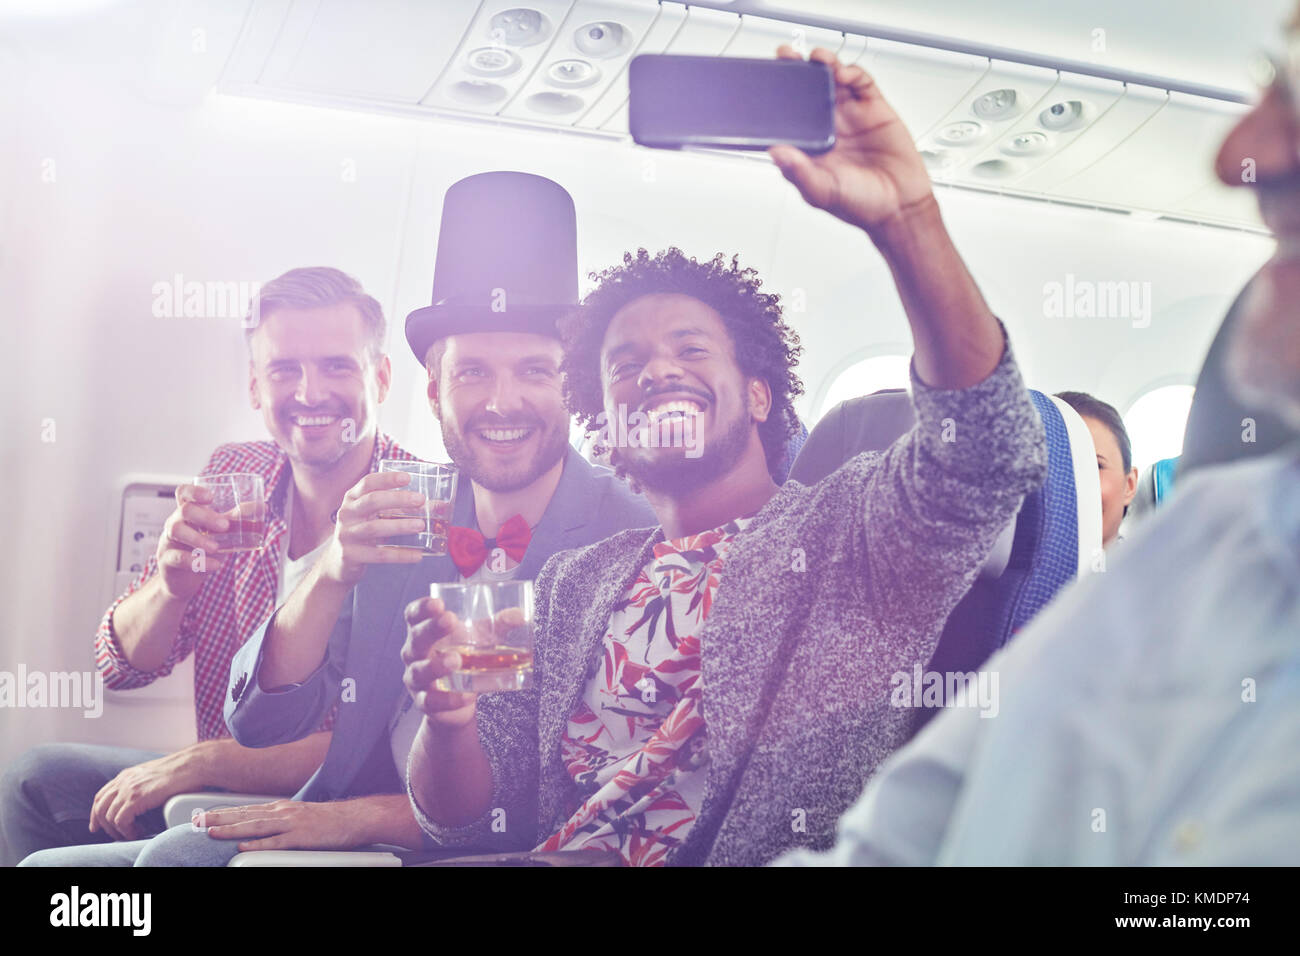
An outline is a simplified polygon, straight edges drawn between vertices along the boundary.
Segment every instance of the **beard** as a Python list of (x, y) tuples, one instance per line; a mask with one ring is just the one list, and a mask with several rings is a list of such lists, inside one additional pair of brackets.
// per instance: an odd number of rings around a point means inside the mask
[(1300, 311), (1295, 294), (1300, 294), (1300, 263), (1293, 261), (1284, 264), (1271, 264), (1263, 270), (1251, 288), (1229, 345), (1225, 363), (1225, 371), (1228, 387), (1239, 400), (1248, 405), (1260, 405), (1277, 414), (1292, 427), (1300, 430)]
[[(450, 425), (443, 416), (439, 415), (444, 445), (450, 458), (460, 471), (481, 487), (494, 492), (510, 492), (526, 487), (543, 475), (566, 456), (568, 449), (568, 422), (554, 423), (549, 426), (539, 418), (502, 424), (496, 421), (476, 421), (461, 431)], [(473, 449), (464, 433), (483, 427), (525, 427), (535, 429), (539, 437), (537, 450), (529, 461), (513, 466), (488, 465)]]
[(619, 455), (621, 468), (643, 489), (673, 496), (679, 496), (696, 490), (719, 478), (733, 468), (744, 453), (749, 441), (751, 422), (747, 413), (742, 410), (726, 427), (718, 437), (707, 442), (704, 453), (694, 458), (686, 457), (682, 449), (672, 449), (680, 454), (664, 456), (652, 453), (648, 458), (635, 458), (626, 454)]
[[(346, 410), (330, 410), (308, 412), (288, 411), (275, 417), (278, 433), (276, 443), (285, 453), (294, 467), (307, 471), (326, 472), (343, 460), (355, 445), (358, 437), (366, 434), (366, 426), (359, 416)], [(323, 415), (333, 415), (339, 419), (330, 427), (331, 432), (328, 440), (317, 440), (299, 445), (294, 436), (296, 428), (293, 420), (294, 414)], [(353, 423), (350, 427), (355, 430), (352, 442), (343, 438), (343, 426), (349, 421)]]

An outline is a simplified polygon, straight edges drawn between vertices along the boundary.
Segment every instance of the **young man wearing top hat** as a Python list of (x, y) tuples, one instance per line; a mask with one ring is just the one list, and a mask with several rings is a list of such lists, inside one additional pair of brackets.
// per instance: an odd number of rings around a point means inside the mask
[[(408, 782), (420, 825), (441, 843), (503, 850), (604, 851), (631, 865), (758, 865), (791, 847), (828, 847), (837, 821), (878, 763), (910, 733), (908, 711), (891, 706), (892, 675), (929, 662), (945, 621), (1024, 497), (1045, 475), (1044, 431), (999, 327), (943, 227), (926, 169), (910, 136), (866, 73), (819, 49), (812, 57), (833, 66), (837, 88), (836, 147), (815, 159), (790, 146), (773, 148), (772, 157), (809, 203), (861, 228), (889, 262), (916, 339), (911, 378), (918, 425), (884, 453), (863, 453), (812, 487), (772, 479), (795, 423), (791, 399), (799, 391), (794, 348), (776, 296), (761, 293), (756, 275), (721, 255), (701, 264), (673, 249), (652, 258), (643, 250), (607, 272), (566, 331), (566, 389), (572, 409), (589, 424), (628, 408), (649, 422), (636, 441), (616, 446), (617, 461), (647, 492), (661, 527), (627, 532), (550, 560), (536, 582), (535, 689), (475, 696), (437, 691), (431, 681), (456, 666), (455, 655), (432, 647), (459, 625), (434, 598), (409, 605), (406, 684), (426, 716), (411, 752)], [(688, 425), (703, 455), (662, 437)]]
[(337, 702), (334, 736), (322, 766), (292, 800), (205, 813), (199, 826), (178, 826), (151, 841), (136, 865), (223, 865), (238, 852), (268, 849), (356, 848), (375, 844), (417, 849), (433, 845), (417, 825), (404, 790), (407, 755), (420, 719), (402, 685), (403, 607), (437, 581), (531, 579), (554, 552), (591, 543), (626, 528), (655, 524), (651, 507), (606, 469), (591, 465), (568, 445), (570, 422), (559, 383), (562, 349), (554, 323), (577, 303), (576, 221), (572, 199), (549, 179), (518, 172), (489, 172), (454, 183), (444, 201), (431, 306), (412, 312), (406, 323), (407, 341), (429, 371), (428, 395), (450, 455), (460, 472), (448, 555), (427, 557), (413, 551), (378, 547), (394, 530), (378, 513), (424, 500), (404, 487), (407, 475), (373, 472), (346, 492), (326, 551), (292, 595), (249, 640), (233, 660), (224, 715), (237, 742), (254, 748), (281, 744), (309, 735)]

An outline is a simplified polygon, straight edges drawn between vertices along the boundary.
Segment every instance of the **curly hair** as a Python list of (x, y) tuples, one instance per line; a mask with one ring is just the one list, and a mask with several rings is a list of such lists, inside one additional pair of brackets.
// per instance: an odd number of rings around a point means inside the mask
[(690, 296), (713, 308), (720, 315), (730, 337), (742, 375), (764, 379), (772, 392), (772, 408), (767, 420), (759, 424), (759, 433), (769, 471), (776, 475), (784, 461), (788, 440), (800, 430), (792, 401), (803, 392), (803, 385), (794, 370), (802, 351), (797, 334), (783, 321), (779, 295), (759, 292), (762, 282), (753, 268), (740, 268), (737, 255), (728, 259), (722, 252), (703, 263), (674, 246), (651, 256), (645, 248), (624, 253), (622, 264), (588, 276), (598, 284), (576, 311), (559, 323), (566, 350), (562, 366), (566, 404), (588, 431), (594, 429), (604, 401), (600, 356), (605, 333), (616, 312), (634, 300), (649, 294), (675, 293)]

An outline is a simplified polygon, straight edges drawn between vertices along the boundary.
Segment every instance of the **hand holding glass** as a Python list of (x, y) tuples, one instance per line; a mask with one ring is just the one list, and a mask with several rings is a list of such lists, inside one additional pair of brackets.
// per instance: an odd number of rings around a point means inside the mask
[(460, 656), (461, 668), (435, 681), (435, 688), (446, 692), (477, 693), (526, 689), (532, 687), (533, 637), (533, 581), (507, 581), (461, 584), (432, 583), (430, 591), (460, 622), (454, 632), (434, 646), (437, 654), (453, 652)]
[(213, 494), (209, 507), (229, 520), (229, 528), (223, 532), (211, 532), (210, 536), (219, 543), (218, 554), (259, 550), (264, 544), (267, 520), (267, 509), (262, 475), (248, 473), (216, 474), (194, 478), (193, 484), (207, 489)]
[(386, 459), (379, 462), (379, 472), (403, 472), (411, 475), (407, 490), (425, 495), (425, 503), (412, 508), (383, 510), (379, 518), (424, 519), (425, 527), (422, 531), (395, 535), (380, 543), (379, 547), (415, 549), (429, 555), (442, 555), (447, 553), (447, 530), (450, 523), (457, 482), (457, 470), (449, 465), (407, 460)]

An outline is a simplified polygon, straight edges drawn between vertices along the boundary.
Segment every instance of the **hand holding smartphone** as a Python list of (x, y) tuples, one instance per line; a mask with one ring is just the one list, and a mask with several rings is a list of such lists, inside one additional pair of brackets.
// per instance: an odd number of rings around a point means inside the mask
[(666, 148), (701, 146), (741, 149), (765, 149), (784, 177), (796, 186), (805, 202), (871, 234), (874, 242), (891, 241), (882, 230), (889, 224), (912, 220), (915, 213), (932, 225), (937, 213), (930, 177), (911, 135), (872, 79), (861, 66), (840, 64), (833, 52), (817, 47), (806, 60), (789, 45), (782, 45), (775, 60), (716, 57), (644, 56), (631, 61), (631, 129), (638, 144)]

